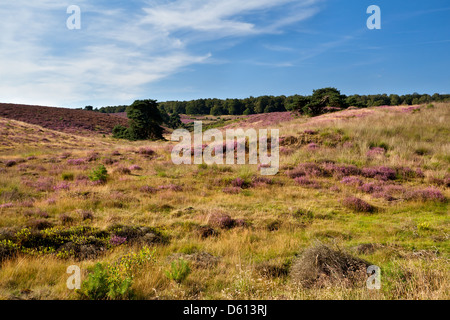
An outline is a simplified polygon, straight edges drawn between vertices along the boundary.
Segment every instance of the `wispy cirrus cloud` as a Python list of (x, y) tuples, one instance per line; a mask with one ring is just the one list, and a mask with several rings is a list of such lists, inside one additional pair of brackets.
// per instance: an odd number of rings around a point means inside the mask
[[(0, 90), (0, 100), (19, 103), (30, 103), (52, 105), (75, 106), (91, 101), (110, 101), (114, 103), (129, 102), (146, 94), (146, 86), (195, 64), (214, 63), (212, 50), (199, 51), (194, 48), (199, 42), (218, 41), (226, 36), (239, 39), (260, 34), (281, 32), (284, 26), (306, 19), (317, 12), (316, 0), (296, 0), (202, 1), (198, 0), (154, 1), (132, 2), (138, 6), (116, 7), (108, 1), (96, 1), (76, 0), (82, 11), (82, 29), (70, 31), (64, 26), (67, 18), (66, 8), (73, 3), (47, 0), (33, 1), (18, 0), (0, 3)], [(279, 10), (283, 17), (276, 15), (265, 15), (272, 10)]]

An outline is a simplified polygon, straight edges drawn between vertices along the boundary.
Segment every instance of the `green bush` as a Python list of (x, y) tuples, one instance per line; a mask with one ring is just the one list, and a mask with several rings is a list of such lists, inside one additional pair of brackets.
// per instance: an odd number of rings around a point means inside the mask
[(111, 264), (105, 264), (97, 263), (94, 268), (93, 272), (88, 275), (88, 279), (83, 282), (82, 287), (78, 292), (83, 298), (93, 300), (116, 300), (129, 298), (133, 296), (132, 286), (135, 275), (149, 262), (154, 262), (154, 251), (151, 251), (149, 247), (145, 247), (137, 253), (131, 253), (123, 257), (115, 263)]
[(171, 280), (173, 280), (178, 283), (180, 283), (186, 279), (189, 274), (190, 274), (191, 270), (188, 263), (184, 259), (180, 259), (176, 261), (172, 261), (170, 269), (165, 272), (166, 276)]
[(62, 179), (65, 181), (73, 181), (74, 179), (74, 174), (72, 173), (62, 173)]
[(108, 177), (108, 173), (106, 168), (104, 165), (100, 165), (90, 173), (89, 178), (91, 181), (95, 181), (106, 182)]

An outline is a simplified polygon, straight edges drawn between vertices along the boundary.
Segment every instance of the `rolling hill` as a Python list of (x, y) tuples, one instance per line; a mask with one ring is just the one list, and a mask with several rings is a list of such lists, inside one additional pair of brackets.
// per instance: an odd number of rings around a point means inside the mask
[(25, 105), (0, 103), (0, 117), (25, 122), (31, 124), (38, 125), (45, 128), (62, 132), (81, 135), (90, 135), (94, 133), (101, 134), (110, 134), (114, 126), (120, 124), (126, 126), (128, 122), (126, 118), (100, 113), (90, 111), (69, 109), (65, 108), (50, 107), (31, 105)]

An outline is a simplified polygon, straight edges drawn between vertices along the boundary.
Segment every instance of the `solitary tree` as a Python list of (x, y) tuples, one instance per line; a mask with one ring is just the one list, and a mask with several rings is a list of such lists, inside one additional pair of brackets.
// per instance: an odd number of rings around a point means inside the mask
[(129, 127), (117, 126), (113, 129), (113, 136), (117, 138), (123, 138), (131, 140), (140, 140), (153, 139), (151, 140), (163, 139), (162, 132), (163, 134), (163, 129), (161, 126), (163, 119), (158, 108), (156, 100), (151, 100), (137, 100), (126, 109), (128, 120), (129, 118)]
[(313, 91), (313, 95), (312, 95), (311, 100), (303, 109), (304, 113), (314, 116), (319, 115), (323, 113), (325, 107), (335, 107), (339, 108), (345, 106), (345, 97), (339, 93), (341, 92), (335, 88), (324, 88), (322, 89), (318, 89)]

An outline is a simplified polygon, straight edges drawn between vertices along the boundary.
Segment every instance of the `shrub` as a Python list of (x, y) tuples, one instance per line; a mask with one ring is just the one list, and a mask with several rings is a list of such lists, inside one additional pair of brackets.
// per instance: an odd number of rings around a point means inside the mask
[(360, 259), (340, 250), (334, 250), (323, 244), (318, 244), (304, 251), (300, 258), (294, 261), (291, 271), (291, 276), (295, 282), (299, 283), (306, 287), (321, 287), (330, 284), (340, 284), (353, 285), (360, 284), (367, 279), (366, 269), (371, 264), (364, 260)]
[(126, 242), (127, 240), (127, 238), (126, 237), (122, 237), (115, 235), (113, 235), (110, 239), (110, 244), (114, 246), (117, 246), (122, 244)]
[(209, 223), (220, 228), (225, 229), (229, 229), (234, 227), (235, 225), (235, 220), (230, 217), (231, 216), (224, 214), (216, 213), (210, 216)]
[(348, 177), (344, 177), (341, 181), (341, 183), (349, 185), (359, 186), (363, 184), (362, 180), (357, 177), (353, 176), (346, 176)]
[(217, 236), (218, 234), (218, 232), (214, 229), (210, 227), (206, 226), (200, 226), (197, 230), (197, 232), (200, 237), (205, 239), (212, 236)]
[(321, 188), (321, 186), (319, 182), (309, 179), (306, 177), (297, 177), (299, 178), (295, 178), (294, 181), (301, 186), (310, 188), (317, 189)]
[(7, 167), (11, 167), (17, 164), (17, 161), (13, 160), (9, 160), (5, 162), (5, 166)]
[(49, 221), (42, 219), (35, 219), (37, 220), (33, 220), (28, 223), (28, 226), (33, 229), (40, 230), (48, 229), (53, 227), (53, 224)]
[(143, 147), (138, 150), (138, 152), (139, 154), (144, 155), (150, 156), (155, 154), (156, 152), (154, 150), (149, 147)]
[(74, 179), (74, 174), (72, 173), (63, 173), (62, 175), (62, 179), (65, 181), (73, 181)]
[(123, 175), (127, 175), (131, 174), (131, 170), (129, 168), (122, 166), (120, 166), (114, 170), (114, 173), (123, 174)]
[(72, 223), (74, 219), (70, 216), (67, 214), (64, 213), (59, 216), (59, 220), (64, 224), (68, 224)]
[(278, 221), (272, 221), (268, 223), (267, 223), (266, 227), (268, 231), (272, 232), (275, 231), (279, 230), (280, 226), (280, 222)]
[(191, 271), (188, 262), (183, 259), (179, 259), (176, 261), (172, 261), (170, 269), (165, 272), (166, 276), (171, 280), (173, 280), (178, 283), (180, 283), (185, 280), (190, 273)]
[(18, 246), (11, 241), (9, 240), (1, 240), (0, 243), (0, 263), (5, 260), (15, 255), (19, 250)]
[(53, 190), (57, 191), (62, 190), (68, 190), (70, 189), (70, 185), (66, 182), (62, 182), (53, 187)]
[(371, 178), (375, 178), (386, 181), (387, 180), (395, 180), (397, 176), (396, 170), (387, 167), (381, 166), (377, 167), (365, 168), (362, 169), (362, 174), (364, 177)]
[(427, 188), (415, 190), (408, 193), (407, 192), (406, 198), (409, 200), (428, 201), (432, 201), (445, 202), (446, 198), (439, 189), (432, 187)]
[(375, 211), (375, 207), (366, 202), (365, 201), (355, 197), (348, 197), (343, 200), (343, 205), (347, 208), (357, 212), (366, 212), (370, 213)]
[(93, 272), (88, 275), (88, 279), (83, 282), (81, 290), (76, 292), (82, 295), (82, 297), (92, 300), (104, 300), (108, 299), (113, 300), (128, 298), (132, 295), (132, 291), (131, 287), (135, 276), (147, 263), (156, 261), (153, 256), (155, 251), (151, 251), (148, 247), (145, 247), (137, 253), (131, 253), (119, 259), (116, 263), (110, 264), (105, 264), (97, 263), (94, 268)]
[(108, 178), (108, 174), (107, 170), (104, 165), (100, 165), (90, 173), (89, 178), (91, 181), (104, 183), (106, 182)]
[(86, 159), (80, 158), (78, 159), (70, 159), (66, 162), (70, 165), (81, 165), (86, 163)]

